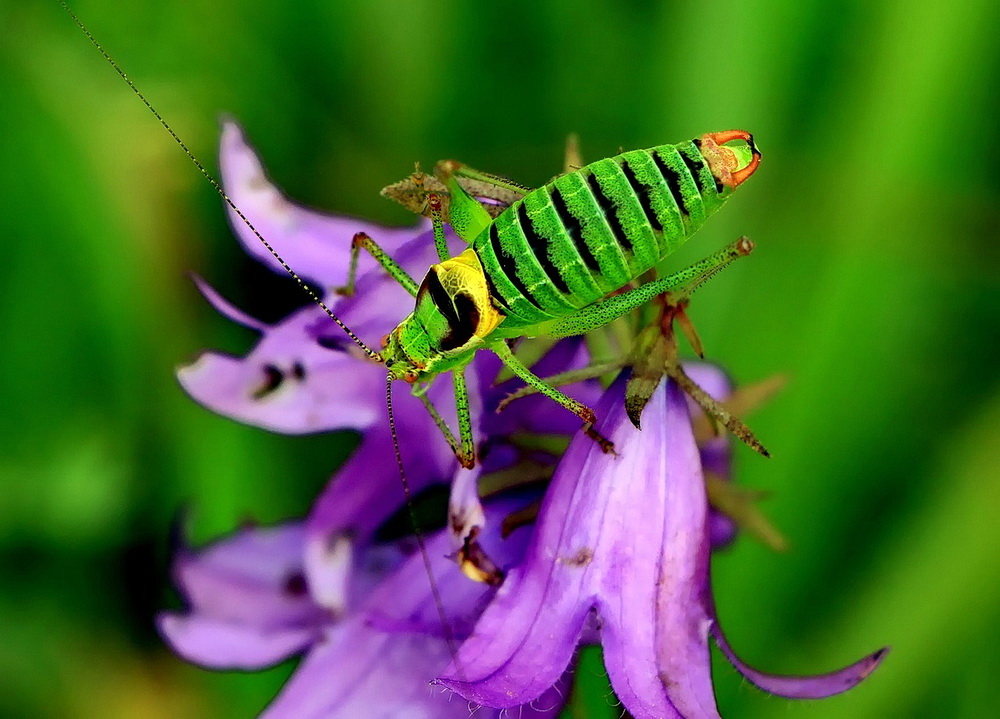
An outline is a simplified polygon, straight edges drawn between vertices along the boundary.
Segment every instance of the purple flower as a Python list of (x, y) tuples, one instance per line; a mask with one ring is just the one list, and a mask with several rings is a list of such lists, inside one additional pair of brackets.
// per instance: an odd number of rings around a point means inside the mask
[[(217, 669), (260, 669), (305, 651), (305, 659), (263, 716), (308, 719), (368, 717), (468, 717), (468, 704), (429, 684), (449, 661), (449, 644), (421, 555), (413, 553), (412, 541), (388, 545), (360, 545), (345, 534), (330, 539), (322, 572), (327, 584), (341, 584), (347, 589), (336, 607), (318, 598), (305, 574), (306, 534), (301, 522), (274, 527), (246, 529), (201, 551), (181, 550), (174, 564), (175, 578), (189, 608), (185, 613), (162, 613), (157, 623), (173, 650), (189, 661)], [(472, 582), (457, 572), (448, 556), (451, 538), (442, 532), (428, 539), (427, 548), (449, 633), (459, 639), (467, 635), (480, 609), (494, 590), (486, 585)], [(521, 529), (502, 541), (495, 530), (481, 537), (488, 548), (501, 562), (514, 563), (523, 552), (529, 531)], [(524, 717), (555, 717), (563, 703), (564, 682), (557, 680), (540, 698), (519, 710)], [(509, 501), (494, 504), (489, 511), (497, 520), (517, 505)], [(483, 717), (499, 716), (499, 710), (480, 712)]]
[[(177, 373), (182, 386), (198, 402), (226, 417), (274, 431), (296, 434), (351, 428), (362, 430), (384, 422), (384, 398), (385, 368), (368, 360), (318, 306), (310, 304), (274, 326), (268, 326), (233, 307), (200, 279), (199, 288), (215, 308), (228, 318), (262, 334), (262, 339), (246, 357), (238, 358), (209, 351)], [(413, 304), (412, 298), (365, 253), (360, 256), (357, 290), (353, 297), (342, 297), (330, 289), (347, 283), (351, 241), (356, 232), (368, 232), (407, 269), (418, 276), (436, 259), (431, 233), (425, 223), (415, 228), (387, 229), (357, 219), (327, 215), (292, 204), (268, 180), (259, 161), (236, 124), (228, 121), (223, 128), (220, 163), (225, 191), (282, 257), (321, 294), (325, 302), (367, 343), (374, 344), (400, 321), (400, 308)], [(239, 218), (230, 211), (231, 224), (246, 250), (276, 272), (285, 272)]]
[(701, 459), (691, 429), (688, 405), (681, 390), (670, 379), (660, 384), (646, 408), (641, 432), (634, 429), (623, 411), (624, 378), (619, 378), (598, 405), (598, 430), (614, 442), (619, 456), (605, 455), (590, 439), (578, 434), (561, 462), (547, 492), (525, 559), (509, 575), (440, 682), (474, 702), (493, 707), (506, 707), (532, 701), (565, 671), (581, 638), (600, 637), (611, 683), (625, 707), (636, 717), (718, 717), (711, 680), (708, 635), (712, 636), (741, 673), (763, 690), (794, 698), (820, 698), (846, 690), (871, 674), (886, 652), (881, 650), (838, 672), (810, 678), (778, 677), (758, 672), (739, 660), (727, 644), (717, 619), (709, 581), (710, 530)]
[[(558, 466), (535, 526), (523, 526), (503, 542), (498, 535), (501, 520), (515, 507), (509, 498), (480, 503), (480, 476), (513, 471), (522, 482), (550, 470), (557, 457), (526, 446), (525, 436), (575, 433), (579, 420), (542, 396), (523, 398), (498, 416), (491, 410), (512, 385), (493, 386), (500, 364), (490, 353), (478, 353), (467, 374), (476, 438), (487, 451), (474, 471), (461, 470), (443, 437), (416, 398), (402, 397), (394, 405), (402, 458), (414, 492), (436, 484), (452, 486), (447, 529), (426, 540), (433, 585), (412, 542), (377, 543), (378, 529), (399, 509), (403, 498), (385, 414), (385, 368), (368, 360), (318, 307), (308, 306), (271, 326), (249, 317), (198, 279), (200, 291), (223, 315), (262, 334), (259, 343), (242, 359), (208, 351), (178, 374), (182, 385), (196, 400), (216, 412), (272, 431), (304, 433), (350, 428), (363, 432), (360, 445), (323, 491), (306, 520), (273, 528), (245, 530), (202, 551), (180, 550), (173, 569), (188, 611), (161, 615), (159, 628), (180, 656), (212, 668), (259, 668), (301, 653), (305, 658), (266, 714), (273, 717), (402, 716), (468, 716), (469, 706), (444, 686), (485, 707), (483, 717), (517, 706), (521, 716), (551, 716), (559, 710), (577, 643), (602, 641), (614, 689), (634, 716), (717, 716), (709, 671), (707, 638), (710, 633), (744, 676), (767, 691), (794, 697), (822, 697), (851, 687), (878, 666), (882, 651), (836, 673), (813, 678), (780, 678), (756, 672), (734, 656), (718, 627), (709, 584), (709, 551), (733, 539), (734, 522), (707, 507), (702, 467), (728, 480), (730, 473), (730, 442), (720, 437), (696, 446), (688, 413), (694, 407), (670, 381), (662, 384), (646, 408), (642, 433), (633, 429), (623, 410), (623, 379), (606, 392), (598, 408), (599, 431), (615, 442), (619, 456), (604, 455), (589, 438), (577, 436)], [(331, 290), (346, 282), (351, 238), (366, 231), (417, 279), (436, 258), (427, 227), (390, 231), (356, 220), (329, 216), (291, 204), (268, 180), (236, 124), (225, 124), (221, 162), (226, 190), (254, 225), (362, 339), (371, 344), (394, 327), (413, 299), (364, 253), (355, 295), (347, 299)], [(472, 539), (506, 577), (499, 589), (465, 579), (452, 557)], [(585, 365), (590, 360), (581, 340), (563, 341), (534, 368), (541, 376)], [(703, 364), (686, 370), (710, 394), (721, 401), (731, 390), (723, 373)], [(245, 249), (276, 271), (283, 271), (240, 219), (230, 216)], [(456, 426), (450, 383), (438, 380), (427, 393), (452, 427)], [(596, 381), (568, 389), (591, 407), (600, 393)]]

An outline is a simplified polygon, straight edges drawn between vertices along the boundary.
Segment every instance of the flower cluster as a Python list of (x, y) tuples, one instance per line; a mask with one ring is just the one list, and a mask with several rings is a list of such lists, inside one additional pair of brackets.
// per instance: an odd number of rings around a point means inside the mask
[[(714, 544), (732, 539), (730, 520), (709, 509), (702, 467), (727, 476), (729, 471), (728, 443), (717, 438), (699, 446), (692, 430), (692, 412), (699, 411), (672, 380), (661, 382), (646, 406), (641, 433), (631, 425), (624, 410), (625, 376), (603, 392), (594, 381), (577, 385), (578, 398), (597, 407), (600, 433), (614, 442), (617, 454), (606, 454), (593, 440), (577, 432), (560, 458), (523, 439), (538, 434), (571, 436), (577, 428), (575, 417), (540, 396), (520, 399), (498, 416), (491, 411), (509, 386), (493, 386), (499, 368), (494, 357), (475, 358), (469, 378), (480, 446), (490, 448), (480, 468), (464, 471), (418, 401), (401, 396), (395, 407), (403, 463), (415, 492), (436, 485), (453, 486), (449, 527), (424, 537), (422, 553), (411, 538), (380, 542), (378, 528), (399, 509), (403, 499), (384, 410), (385, 369), (366, 360), (317, 307), (306, 307), (272, 327), (250, 318), (199, 281), (204, 296), (225, 316), (261, 333), (260, 342), (242, 359), (209, 352), (180, 372), (180, 382), (193, 398), (221, 414), (271, 430), (298, 434), (348, 428), (362, 431), (361, 443), (303, 520), (274, 527), (245, 529), (204, 549), (181, 548), (175, 561), (175, 580), (186, 602), (185, 612), (161, 614), (158, 625), (169, 644), (186, 659), (211, 668), (259, 669), (300, 653), (305, 656), (265, 717), (463, 717), (480, 704), (479, 716), (494, 716), (518, 706), (515, 716), (555, 717), (571, 686), (574, 654), (581, 643), (601, 643), (611, 683), (626, 709), (637, 717), (718, 717), (710, 673), (709, 635), (745, 677), (767, 692), (795, 698), (822, 698), (854, 686), (879, 665), (884, 649), (831, 674), (807, 678), (769, 676), (746, 665), (733, 653), (721, 631), (711, 593), (708, 561)], [(318, 287), (339, 287), (347, 277), (349, 241), (358, 230), (369, 233), (416, 276), (435, 260), (428, 228), (388, 231), (357, 220), (327, 216), (296, 206), (271, 185), (237, 125), (226, 123), (222, 143), (223, 182), (231, 198), (292, 267)], [(324, 300), (363, 338), (384, 336), (413, 300), (370, 261), (362, 267), (354, 297), (327, 292)], [(457, 544), (472, 536), (504, 575), (498, 586), (468, 580), (452, 558)], [(538, 367), (541, 375), (579, 366), (588, 360), (579, 341), (558, 344)], [(720, 370), (704, 365), (687, 367), (688, 374), (714, 398), (723, 401), (732, 388)], [(282, 270), (241, 220), (230, 218), (246, 250), (277, 270)], [(491, 477), (506, 478), (484, 503), (477, 490)], [(448, 406), (447, 382), (430, 388), (439, 408)], [(528, 481), (552, 476), (548, 485)]]

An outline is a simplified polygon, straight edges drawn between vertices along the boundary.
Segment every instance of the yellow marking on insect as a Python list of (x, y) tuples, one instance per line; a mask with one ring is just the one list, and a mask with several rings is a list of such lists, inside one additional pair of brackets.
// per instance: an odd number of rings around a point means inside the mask
[(492, 333), (506, 318), (494, 306), (490, 297), (490, 293), (483, 268), (478, 257), (471, 247), (456, 257), (451, 258), (437, 265), (437, 275), (447, 293), (453, 297), (460, 292), (467, 294), (473, 301), (479, 314), (479, 319), (474, 332), (475, 336), (483, 338)]

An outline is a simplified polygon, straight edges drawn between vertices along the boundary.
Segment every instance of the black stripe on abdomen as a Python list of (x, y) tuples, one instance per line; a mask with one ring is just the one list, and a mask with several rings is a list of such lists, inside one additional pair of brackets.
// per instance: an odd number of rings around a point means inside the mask
[(651, 192), (653, 192), (653, 188), (642, 184), (638, 180), (633, 169), (627, 161), (623, 161), (621, 165), (623, 172), (639, 201), (647, 220), (654, 230), (658, 232), (663, 232), (663, 227), (652, 206), (651, 201)]
[(489, 227), (489, 238), (492, 249), (501, 270), (519, 293), (537, 309), (544, 311), (518, 275), (515, 258), (506, 252), (501, 245), (495, 220)]
[(614, 204), (609, 197), (605, 194), (596, 174), (590, 173), (586, 179), (587, 185), (598, 204), (615, 240), (623, 250), (632, 253), (633, 249), (631, 241), (620, 221)]
[(559, 291), (566, 295), (571, 294), (569, 287), (559, 271), (552, 262), (548, 250), (548, 243), (545, 238), (541, 237), (528, 214), (525, 204), (522, 200), (517, 206), (516, 219), (525, 238), (531, 250), (548, 278)]
[(676, 204), (682, 213), (686, 216), (691, 214), (685, 203), (683, 194), (680, 185), (681, 180), (679, 174), (665, 162), (658, 152), (654, 151), (650, 153), (658, 169), (663, 177), (672, 196)]
[(567, 233), (581, 257), (585, 265), (592, 274), (600, 277), (601, 269), (597, 259), (583, 238), (580, 220), (571, 213), (559, 189), (554, 187), (550, 190), (550, 197), (554, 208)]

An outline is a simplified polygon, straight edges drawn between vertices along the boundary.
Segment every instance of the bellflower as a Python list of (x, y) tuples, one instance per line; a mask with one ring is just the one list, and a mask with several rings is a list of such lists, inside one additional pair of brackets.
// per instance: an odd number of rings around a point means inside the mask
[[(306, 520), (268, 529), (247, 529), (200, 552), (181, 548), (173, 569), (188, 610), (160, 616), (160, 630), (181, 656), (208, 667), (254, 669), (300, 654), (304, 659), (265, 715), (273, 717), (467, 717), (470, 704), (450, 694), (449, 688), (481, 707), (478, 716), (497, 716), (515, 706), (519, 716), (554, 716), (560, 706), (578, 642), (603, 642), (610, 679), (624, 704), (635, 717), (717, 717), (709, 670), (708, 634), (751, 682), (778, 695), (816, 698), (845, 690), (865, 677), (881, 660), (880, 651), (838, 672), (813, 678), (777, 677), (755, 671), (733, 655), (718, 625), (709, 582), (709, 551), (733, 539), (734, 522), (707, 506), (702, 468), (729, 479), (729, 442), (721, 437), (696, 445), (688, 413), (694, 406), (670, 380), (661, 384), (646, 408), (641, 433), (625, 417), (621, 379), (600, 399), (598, 431), (615, 442), (615, 457), (578, 433), (556, 469), (533, 526), (525, 519), (507, 540), (499, 538), (501, 520), (517, 507), (509, 497), (480, 502), (480, 478), (504, 475), (508, 487), (547, 477), (558, 458), (524, 438), (573, 434), (579, 420), (542, 396), (522, 398), (498, 416), (491, 411), (511, 385), (493, 386), (500, 364), (491, 353), (478, 353), (467, 374), (476, 440), (483, 452), (475, 471), (460, 470), (447, 444), (419, 401), (404, 396), (394, 406), (402, 459), (414, 492), (436, 484), (452, 486), (447, 530), (427, 538), (427, 555), (414, 553), (412, 542), (380, 543), (378, 530), (403, 501), (385, 411), (385, 368), (369, 360), (318, 307), (311, 305), (270, 326), (243, 313), (199, 279), (201, 292), (223, 316), (261, 333), (258, 344), (242, 359), (208, 351), (178, 374), (189, 395), (220, 414), (276, 432), (304, 433), (350, 428), (362, 432), (360, 444), (319, 497)], [(436, 258), (428, 226), (394, 231), (296, 206), (268, 181), (259, 161), (234, 122), (223, 129), (221, 163), (224, 188), (252, 223), (340, 317), (367, 343), (389, 332), (412, 305), (413, 299), (363, 252), (355, 294), (347, 298), (334, 291), (347, 280), (351, 238), (360, 231), (368, 233), (417, 279)], [(563, 341), (534, 368), (541, 376), (583, 366), (590, 361), (582, 341)], [(491, 577), (500, 588), (466, 580), (453, 561), (457, 547), (468, 551), (470, 539), (497, 570)], [(731, 391), (724, 374), (706, 365), (686, 369), (709, 394), (721, 401)], [(285, 271), (241, 220), (230, 212), (231, 222), (246, 250), (276, 271)], [(456, 425), (449, 383), (438, 381), (427, 392), (451, 426)], [(586, 381), (568, 390), (591, 407), (599, 399), (598, 383)]]
[[(468, 704), (429, 684), (450, 658), (449, 641), (466, 636), (479, 610), (494, 589), (465, 579), (447, 556), (451, 539), (443, 531), (427, 539), (426, 548), (442, 605), (439, 612), (423, 558), (408, 540), (387, 545), (361, 545), (345, 533), (330, 543), (322, 575), (327, 585), (340, 584), (348, 588), (337, 607), (319, 600), (305, 574), (306, 532), (303, 523), (289, 523), (275, 527), (247, 529), (198, 552), (182, 547), (174, 564), (175, 580), (189, 607), (186, 613), (162, 613), (158, 621), (161, 632), (178, 655), (203, 666), (220, 669), (261, 669), (300, 653), (306, 655), (294, 674), (262, 716), (274, 719), (351, 719), (362, 716), (374, 719), (453, 717), (463, 719), (469, 715)], [(502, 542), (496, 529), (481, 536), (485, 546), (500, 561), (513, 564), (523, 552), (528, 532), (522, 528)], [(522, 717), (555, 717), (563, 703), (564, 681), (558, 680), (540, 698), (517, 710)], [(518, 505), (510, 500), (495, 503), (487, 510), (497, 519)], [(477, 716), (498, 717), (501, 710), (482, 710)]]
[(577, 434), (549, 485), (525, 559), (512, 571), (439, 682), (475, 702), (492, 707), (516, 706), (541, 694), (565, 671), (582, 636), (599, 635), (611, 684), (627, 710), (637, 717), (718, 717), (711, 680), (708, 638), (710, 633), (742, 675), (767, 692), (795, 698), (820, 698), (846, 690), (866, 677), (883, 659), (882, 649), (839, 671), (815, 677), (775, 677), (750, 668), (732, 652), (718, 623), (709, 580), (710, 529), (701, 458), (692, 433), (687, 400), (672, 379), (661, 383), (644, 411), (642, 432), (633, 427), (624, 413), (624, 378), (619, 378), (598, 404), (598, 430), (614, 442), (618, 456), (607, 455), (588, 438)]
[[(210, 351), (177, 373), (182, 386), (197, 402), (225, 416), (274, 431), (295, 434), (345, 429), (363, 430), (384, 422), (384, 367), (366, 360), (365, 356), (316, 304), (309, 304), (273, 327), (258, 321), (229, 304), (202, 280), (197, 284), (211, 304), (226, 317), (262, 334), (261, 340), (246, 357), (238, 358)], [(333, 289), (347, 283), (351, 242), (356, 231), (372, 234), (409, 272), (423, 272), (436, 258), (428, 225), (394, 231), (351, 218), (328, 215), (293, 204), (268, 180), (259, 160), (235, 122), (224, 123), (220, 159), (223, 186), (230, 197), (287, 262), (359, 336), (372, 343), (390, 331), (400, 319), (400, 308), (412, 304), (412, 297), (365, 254), (360, 255), (356, 292), (352, 298), (337, 294)], [(230, 221), (245, 250), (277, 273), (285, 271), (240, 218), (229, 210)]]

